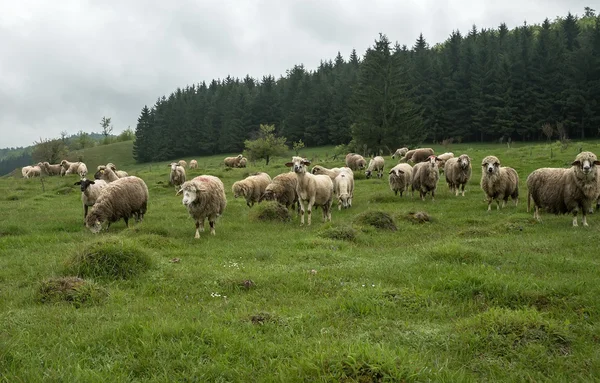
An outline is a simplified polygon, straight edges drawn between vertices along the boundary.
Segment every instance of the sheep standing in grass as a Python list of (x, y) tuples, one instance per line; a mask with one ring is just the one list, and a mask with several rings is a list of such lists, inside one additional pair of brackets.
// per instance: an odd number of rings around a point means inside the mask
[(348, 153), (345, 158), (345, 165), (354, 171), (361, 170), (365, 168), (367, 164), (363, 156), (360, 155), (355, 153)]
[(226, 166), (231, 168), (238, 167), (239, 164), (243, 157), (241, 154), (235, 157), (227, 157), (224, 159), (224, 163)]
[(66, 160), (62, 160), (60, 164), (63, 168), (65, 172), (61, 175), (76, 174), (79, 167), (80, 162), (70, 162)]
[(31, 169), (28, 170), (25, 178), (30, 178), (41, 177), (42, 173), (42, 169), (40, 166), (36, 165), (34, 166), (32, 166)]
[(177, 163), (172, 163), (168, 165), (171, 169), (169, 179), (169, 184), (174, 186), (177, 191), (179, 188), (186, 180), (186, 172), (184, 168)]
[(415, 150), (410, 158), (407, 162), (418, 163), (428, 161), (430, 157), (434, 155), (434, 150), (431, 148), (420, 148)]
[(188, 167), (187, 166), (187, 162), (184, 160), (180, 160), (176, 163), (180, 166), (184, 168)]
[(94, 178), (97, 179), (101, 179), (105, 181), (106, 183), (110, 183), (120, 179), (117, 175), (112, 169), (113, 168), (109, 167), (102, 165), (98, 167), (99, 170), (95, 173)]
[(108, 228), (112, 222), (116, 222), (122, 218), (128, 227), (129, 218), (135, 217), (137, 222), (142, 220), (147, 210), (148, 196), (148, 189), (143, 179), (133, 176), (118, 179), (108, 184), (102, 189), (98, 198), (86, 218), (86, 226), (94, 233), (98, 233), (101, 229), (103, 223), (108, 221)]
[(288, 208), (292, 207), (293, 209), (296, 204), (298, 208), (296, 212), (300, 213), (298, 198), (296, 191), (298, 179), (295, 173), (293, 172), (280, 174), (273, 178), (271, 183), (266, 187), (264, 192), (258, 202), (262, 202), (264, 200), (274, 200)]
[(448, 152), (437, 156), (437, 157), (439, 160), (438, 167), (439, 165), (440, 173), (443, 174), (444, 174), (445, 170), (444, 171), (446, 161), (450, 159), (450, 158), (454, 158), (454, 154), (452, 152)]
[(82, 193), (81, 197), (82, 203), (84, 210), (84, 226), (88, 212), (88, 208), (96, 203), (101, 191), (107, 184), (104, 180), (88, 180), (84, 178), (74, 184), (75, 185), (79, 185)]
[(517, 172), (513, 169), (509, 167), (501, 167), (499, 159), (494, 156), (486, 156), (482, 162), (482, 176), (480, 184), (483, 191), (485, 192), (488, 204), (488, 211), (490, 211), (493, 200), (496, 200), (497, 205), (497, 209), (500, 209), (500, 200), (503, 200), (502, 207), (504, 207), (510, 196), (517, 206), (518, 202), (519, 188), (519, 180)]
[(408, 191), (409, 186), (412, 184), (412, 178), (413, 168), (408, 164), (404, 163), (400, 163), (395, 166), (390, 170), (388, 182), (391, 189), (397, 196), (399, 192), (401, 197), (404, 191)]
[(385, 159), (381, 156), (377, 156), (371, 159), (370, 159), (368, 167), (366, 171), (365, 172), (366, 178), (369, 179), (374, 171), (377, 171), (377, 177), (378, 179), (383, 177), (383, 173), (385, 164)]
[[(340, 174), (341, 170), (340, 168), (333, 168), (329, 169), (319, 165), (316, 165), (312, 168), (311, 173), (315, 175), (325, 175), (329, 176), (332, 180), (333, 181)], [(350, 168), (345, 168), (348, 169)]]
[(192, 159), (189, 164), (189, 169), (196, 169), (198, 168), (198, 164), (197, 160), (193, 159)]
[(304, 225), (305, 203), (307, 206), (306, 210), (308, 215), (308, 225), (311, 225), (312, 206), (321, 206), (323, 210), (323, 221), (327, 220), (331, 221), (331, 209), (333, 194), (333, 183), (330, 177), (325, 175), (314, 175), (306, 171), (306, 168), (311, 162), (303, 158), (294, 156), (291, 161), (285, 165), (292, 168), (297, 177), (298, 182), (296, 191), (298, 195), (300, 205), (301, 225)]
[(32, 166), (23, 166), (21, 170), (23, 178), (27, 178), (27, 173), (34, 167)]
[(573, 226), (577, 226), (577, 214), (581, 210), (583, 226), (587, 226), (586, 214), (597, 200), (600, 191), (600, 187), (597, 167), (600, 163), (593, 152), (581, 152), (576, 157), (570, 168), (542, 168), (534, 171), (527, 177), (528, 197), (527, 209), (529, 213), (531, 198), (534, 203), (534, 219), (541, 220), (539, 211), (541, 207), (551, 213), (558, 214), (573, 213)]
[(412, 190), (418, 190), (420, 194), (421, 199), (425, 200), (426, 193), (431, 192), (433, 202), (434, 201), (437, 185), (439, 178), (438, 158), (431, 155), (427, 161), (417, 163), (413, 168)]
[(400, 148), (396, 150), (396, 152), (391, 156), (393, 160), (394, 159), (397, 157), (400, 159), (406, 155), (406, 154), (409, 150), (408, 148), (404, 147), (405, 148)]
[(444, 168), (445, 178), (451, 192), (455, 192), (458, 197), (459, 190), (462, 186), (462, 195), (464, 198), (465, 187), (471, 177), (472, 169), (470, 156), (463, 154), (456, 158), (451, 158), (446, 161)]
[(50, 162), (43, 162), (42, 165), (46, 172), (49, 176), (61, 175), (61, 170), (62, 168), (60, 164), (54, 164), (52, 165), (48, 163)]
[[(110, 163), (106, 164), (106, 167), (111, 168), (115, 173), (119, 179), (120, 178), (127, 177), (128, 175), (128, 173), (122, 170), (117, 170), (117, 168), (113, 163)], [(98, 166), (98, 170), (100, 170), (101, 166)]]
[(88, 172), (88, 171), (87, 167), (85, 163), (81, 162), (78, 167), (76, 171), (76, 172), (81, 178), (85, 178)]
[(336, 194), (338, 198), (338, 210), (341, 210), (343, 206), (343, 208), (348, 208), (352, 206), (353, 193), (354, 189), (354, 179), (352, 170), (348, 168), (343, 168), (340, 172), (336, 177), (333, 182), (334, 186), (334, 194)]
[(411, 150), (408, 150), (405, 154), (403, 158), (402, 156), (399, 160), (399, 163), (406, 163), (411, 159), (413, 154), (414, 154), (415, 150), (415, 149)]
[(232, 186), (232, 190), (235, 199), (242, 196), (246, 199), (247, 205), (248, 207), (252, 207), (254, 203), (258, 202), (265, 191), (267, 186), (271, 183), (271, 178), (267, 173), (261, 172), (255, 175), (249, 176), (243, 180), (235, 182)]
[(197, 240), (200, 236), (199, 231), (204, 231), (204, 222), (207, 217), (209, 221), (211, 234), (215, 236), (215, 222), (217, 217), (222, 215), (227, 203), (223, 183), (219, 178), (208, 175), (202, 175), (184, 183), (176, 195), (183, 193), (182, 203), (187, 209), (189, 214), (195, 221), (196, 228), (195, 237)]

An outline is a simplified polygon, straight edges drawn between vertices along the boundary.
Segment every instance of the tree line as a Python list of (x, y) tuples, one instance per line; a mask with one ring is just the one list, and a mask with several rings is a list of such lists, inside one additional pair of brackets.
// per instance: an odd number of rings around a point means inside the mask
[(140, 162), (163, 160), (189, 155), (205, 155), (243, 151), (245, 141), (259, 138), (259, 125), (274, 125), (276, 134), (285, 138), (288, 144), (301, 141), (307, 146), (346, 145), (352, 150), (372, 152), (428, 142), (522, 140), (537, 140), (547, 138), (590, 138), (600, 136), (600, 20), (593, 9), (587, 8), (582, 18), (571, 14), (553, 21), (547, 19), (540, 25), (523, 25), (510, 30), (503, 24), (494, 29), (479, 29), (475, 26), (465, 34), (454, 30), (445, 42), (431, 46), (421, 34), (412, 46), (394, 44), (382, 33), (361, 58), (354, 49), (346, 60), (339, 52), (334, 60), (322, 61), (316, 70), (308, 70), (302, 65), (296, 65), (278, 79), (266, 74), (260, 80), (247, 76), (243, 79), (228, 77), (186, 86), (158, 99), (154, 105), (142, 109), (135, 131), (134, 156)]

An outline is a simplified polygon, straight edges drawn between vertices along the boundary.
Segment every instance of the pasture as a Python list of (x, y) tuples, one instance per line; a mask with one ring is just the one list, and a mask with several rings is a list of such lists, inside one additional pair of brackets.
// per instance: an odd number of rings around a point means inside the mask
[[(542, 214), (543, 223), (536, 222), (526, 210), (526, 176), (538, 167), (567, 167), (581, 148), (600, 154), (600, 142), (575, 142), (563, 151), (558, 144), (507, 145), (455, 144), (448, 149), (457, 156), (466, 152), (473, 160), (473, 174), (464, 197), (451, 195), (441, 175), (435, 200), (394, 196), (388, 185), (388, 171), (396, 162), (387, 153), (384, 179), (367, 179), (357, 171), (353, 207), (339, 212), (335, 201), (331, 223), (321, 223), (321, 209), (314, 211), (312, 226), (301, 227), (295, 214), (290, 222), (265, 222), (257, 219), (261, 204), (248, 209), (243, 198), (233, 199), (231, 185), (254, 171), (267, 171), (272, 177), (288, 170), (284, 165), (293, 156), (252, 164), (246, 169), (226, 169), (220, 164), (225, 155), (198, 158), (199, 169), (187, 170), (188, 179), (201, 174), (217, 175), (224, 182), (229, 204), (216, 224), (216, 237), (205, 230), (196, 241), (194, 224), (168, 180), (168, 162), (137, 165), (96, 148), (93, 157), (83, 159), (91, 170), (108, 161), (146, 181), (151, 195), (144, 223), (127, 228), (122, 220), (96, 236), (84, 227), (77, 177), (44, 177), (44, 193), (40, 179), (0, 178), (0, 378), (7, 382), (60, 381), (110, 382), (347, 381), (591, 381), (600, 376), (599, 271), (600, 214), (589, 215), (589, 227), (571, 227), (571, 217)], [(516, 209), (510, 200), (505, 209), (488, 212), (479, 184), (482, 157), (495, 154), (505, 166), (516, 168), (520, 179), (520, 201)], [(52, 299), (44, 295), (50, 279), (78, 274), (88, 282), (71, 297)], [(95, 272), (76, 267), (77, 260), (102, 252), (115, 263)], [(343, 161), (322, 160), (333, 148), (304, 149), (300, 154), (326, 167), (342, 166)], [(387, 212), (396, 228), (377, 228), (360, 219), (361, 213)], [(432, 217), (428, 223), (414, 223), (411, 214), (422, 211)], [(438, 154), (447, 149), (433, 146)]]

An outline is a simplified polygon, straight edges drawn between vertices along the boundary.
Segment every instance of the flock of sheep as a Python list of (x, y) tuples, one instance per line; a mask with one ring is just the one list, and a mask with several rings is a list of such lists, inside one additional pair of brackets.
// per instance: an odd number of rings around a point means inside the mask
[[(258, 172), (232, 184), (234, 198), (243, 197), (249, 207), (265, 200), (276, 201), (289, 209), (297, 209), (302, 226), (305, 222), (305, 213), (310, 226), (313, 207), (321, 207), (324, 221), (330, 221), (333, 201), (337, 197), (338, 209), (351, 208), (354, 192), (354, 171), (364, 171), (367, 179), (376, 173), (378, 178), (383, 178), (385, 159), (379, 155), (367, 163), (363, 156), (350, 152), (345, 159), (345, 167), (328, 169), (317, 164), (308, 172), (309, 160), (296, 156), (285, 165), (292, 170), (272, 178), (267, 173)], [(46, 162), (23, 168), (22, 173), (25, 178), (40, 176), (43, 172), (49, 175), (78, 174), (82, 179), (74, 184), (80, 186), (85, 225), (94, 233), (99, 232), (104, 222), (113, 223), (123, 218), (127, 226), (130, 218), (141, 221), (146, 213), (149, 194), (145, 181), (135, 176), (130, 176), (111, 163), (99, 166), (93, 180), (86, 179), (87, 169), (85, 163), (64, 161), (53, 166)], [(540, 209), (557, 214), (573, 213), (573, 226), (577, 226), (577, 214), (581, 212), (583, 225), (588, 226), (586, 217), (600, 197), (599, 161), (593, 152), (580, 152), (569, 168), (543, 168), (533, 171), (527, 178), (528, 197), (527, 212), (534, 204), (534, 218), (540, 220)], [(389, 172), (388, 186), (395, 194), (418, 191), (422, 200), (430, 193), (433, 201), (441, 172), (451, 192), (463, 195), (472, 173), (471, 159), (466, 153), (454, 158), (454, 153), (446, 153), (436, 156), (431, 148), (408, 149), (400, 148), (391, 157), (401, 159)], [(224, 184), (219, 178), (209, 175), (202, 175), (186, 181), (186, 161), (170, 163), (169, 183), (183, 196), (182, 202), (195, 222), (196, 228), (195, 238), (199, 238), (199, 232), (204, 230), (204, 222), (208, 217), (211, 234), (215, 234), (215, 220), (223, 213), (227, 203)], [(489, 212), (493, 201), (503, 208), (510, 197), (517, 206), (519, 194), (519, 176), (513, 168), (501, 166), (498, 157), (488, 156), (483, 159), (480, 185), (486, 196)], [(224, 165), (230, 167), (245, 167), (247, 160), (240, 155), (224, 159)], [(198, 168), (197, 160), (191, 160), (189, 169)]]

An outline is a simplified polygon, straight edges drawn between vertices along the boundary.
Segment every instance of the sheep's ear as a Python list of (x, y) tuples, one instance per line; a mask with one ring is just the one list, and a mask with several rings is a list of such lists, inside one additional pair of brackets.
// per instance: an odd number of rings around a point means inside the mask
[(398, 172), (401, 174), (403, 174), (406, 173), (402, 170), (398, 170)]
[(494, 165), (496, 167), (500, 166), (500, 163), (499, 162), (495, 162)]
[(302, 163), (302, 164), (307, 166), (311, 164), (312, 163), (308, 160), (304, 160)]
[(388, 174), (392, 174), (393, 172), (393, 170), (390, 170)]
[(285, 164), (286, 167), (290, 167), (294, 165), (293, 164), (292, 162), (289, 162)]
[(74, 185), (81, 185), (82, 182), (80, 181), (76, 182), (75, 181)]
[(95, 181), (88, 181), (89, 184), (95, 184)]
[(183, 188), (181, 188), (176, 192), (176, 196), (181, 194), (183, 190)]
[(573, 164), (570, 165), (575, 166), (580, 166), (581, 164), (582, 163), (578, 160), (575, 161), (571, 163)]
[(594, 165), (600, 165), (600, 161), (599, 160), (595, 160), (597, 161), (594, 161)]

